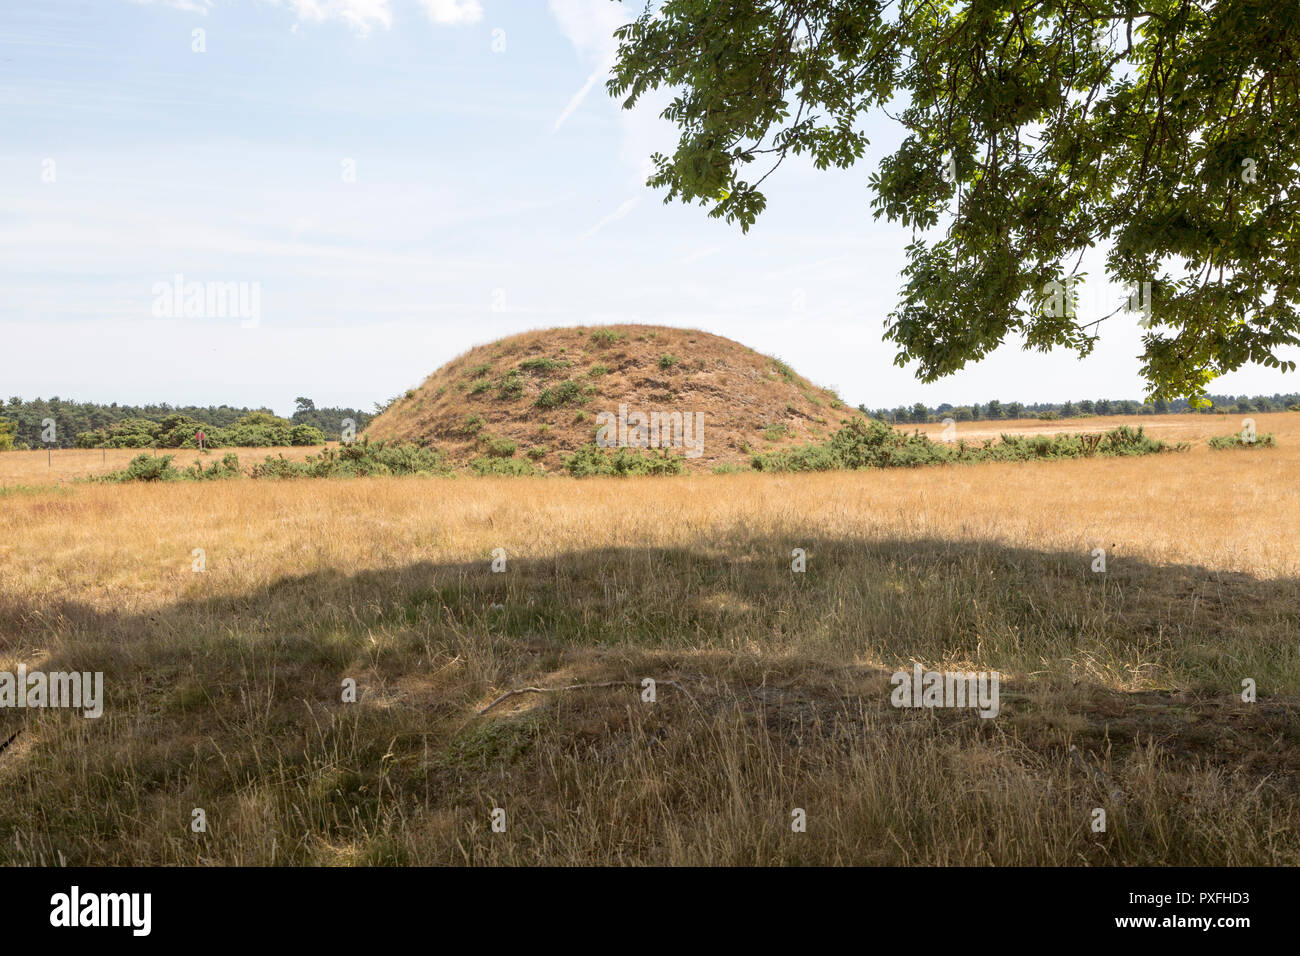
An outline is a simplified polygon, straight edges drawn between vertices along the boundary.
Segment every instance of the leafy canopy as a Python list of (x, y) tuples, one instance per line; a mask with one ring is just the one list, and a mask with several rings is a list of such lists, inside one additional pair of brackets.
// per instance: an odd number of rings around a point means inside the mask
[(887, 323), (886, 338), (897, 344), (896, 365), (916, 362), (918, 378), (931, 382), (987, 355), (1011, 334), (1024, 334), (1027, 348), (1091, 350), (1105, 320), (1083, 324), (1070, 295), (1084, 251), (1098, 245), (1107, 249), (1107, 273), (1133, 294), (1118, 296), (1110, 318), (1122, 310), (1142, 311), (1144, 375), (1155, 398), (1202, 397), (1211, 378), (1250, 363), (1295, 370), (1278, 352), (1297, 340), (1300, 98), (1300, 0), (939, 0), (666, 0), (618, 30), (619, 55), (607, 88), (630, 108), (649, 90), (665, 87), (675, 94), (663, 115), (681, 130), (673, 155), (656, 154), (649, 184), (748, 230), (766, 205), (761, 183), (790, 155), (807, 155), (818, 168), (849, 167), (864, 154), (863, 118), (876, 110), (902, 123), (906, 138), (869, 178), (875, 215), (913, 228), (900, 302)]

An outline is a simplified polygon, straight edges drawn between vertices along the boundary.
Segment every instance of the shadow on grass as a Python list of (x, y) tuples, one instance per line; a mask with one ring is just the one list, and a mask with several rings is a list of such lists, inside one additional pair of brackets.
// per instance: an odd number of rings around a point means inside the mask
[[(263, 862), (277, 857), (262, 835), (277, 832), (279, 852), (293, 862), (323, 862), (329, 845), (354, 843), (379, 862), (456, 861), (460, 838), (421, 836), (418, 827), (437, 827), (502, 792), (529, 794), (538, 811), (536, 840), (574, 800), (618, 802), (616, 781), (635, 771), (651, 793), (667, 773), (683, 806), (719, 807), (739, 799), (689, 775), (721, 761), (763, 795), (814, 778), (827, 794), (868, 785), (881, 806), (901, 800), (887, 788), (914, 761), (925, 761), (924, 799), (949, 800), (932, 776), (969, 780), (952, 825), (977, 826), (990, 781), (1023, 777), (1025, 813), (1065, 814), (1040, 825), (1061, 844), (1038, 858), (993, 841), (982, 852), (995, 861), (1216, 861), (1211, 830), (1226, 812), (1260, 833), (1289, 817), (1300, 777), (1296, 581), (1261, 580), (1200, 567), (1152, 565), (1111, 549), (1105, 574), (1092, 572), (1092, 555), (1007, 548), (995, 542), (788, 540), (721, 529), (702, 533), (699, 549), (612, 548), (507, 561), (499, 574), (486, 553), (479, 560), (288, 576), (239, 594), (187, 597), (147, 613), (125, 613), (70, 600), (34, 607), (10, 595), (0, 602), (0, 651), (48, 670), (103, 670), (107, 696), (103, 723), (50, 712), (2, 715), (4, 737), (20, 722), (31, 729), (0, 761), (0, 792), (11, 800), (0, 826), (28, 819), (75, 860), (97, 860), (85, 830), (115, 835), (111, 861), (191, 862), (193, 850), (165, 834), (185, 832), (187, 808), (210, 802), (242, 827), (214, 860)], [(999, 717), (984, 721), (969, 711), (899, 711), (889, 706), (890, 672), (915, 661), (934, 669), (997, 670), (1005, 674)], [(1069, 761), (1070, 744), (1128, 788), (1163, 787), (1112, 843), (1081, 843), (1069, 828), (1082, 809), (1052, 803), (1053, 787), (1080, 787), (1073, 801), (1106, 799)], [(899, 855), (880, 862), (978, 860), (925, 844), (933, 825), (908, 818)], [(1171, 831), (1142, 849), (1181, 799), (1206, 803), (1192, 837)], [(519, 696), (483, 717), (477, 711), (510, 687), (611, 683), (612, 687)], [(579, 830), (563, 860), (619, 858), (617, 840), (579, 851)], [(661, 680), (658, 709), (640, 710), (639, 685), (645, 675)], [(491, 862), (528, 862), (544, 852), (476, 849)], [(831, 840), (791, 862), (835, 862), (838, 844)], [(147, 806), (167, 816), (147, 838), (133, 837)], [(1275, 860), (1284, 851), (1261, 842), (1230, 859)], [(652, 859), (661, 849), (643, 829), (634, 859)], [(891, 764), (888, 773), (852, 763), (868, 752)], [(713, 858), (735, 861), (744, 848), (721, 841)], [(1244, 678), (1257, 682), (1258, 704), (1239, 699)], [(341, 701), (346, 680), (358, 683), (358, 705)], [(1171, 790), (1182, 779), (1199, 781), (1189, 797)], [(793, 549), (805, 550), (806, 571), (792, 571)], [(1143, 761), (1153, 752), (1165, 768), (1158, 777)], [(845, 830), (859, 854), (875, 845)], [(190, 591), (221, 581), (195, 574)]]

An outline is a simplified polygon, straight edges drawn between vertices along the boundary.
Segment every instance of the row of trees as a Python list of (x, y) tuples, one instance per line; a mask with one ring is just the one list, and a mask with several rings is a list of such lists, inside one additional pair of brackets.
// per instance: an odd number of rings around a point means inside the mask
[(295, 399), (295, 410), (290, 419), (296, 425), (309, 425), (318, 428), (331, 440), (338, 440), (350, 428), (359, 434), (375, 415), (357, 409), (337, 407), (324, 407), (318, 408), (310, 398), (300, 396)]
[(1115, 415), (1150, 415), (1198, 413), (1219, 414), (1247, 414), (1277, 411), (1300, 411), (1300, 394), (1291, 393), (1268, 396), (1209, 396), (1212, 403), (1209, 407), (1195, 408), (1186, 400), (1168, 401), (1161, 399), (1150, 402), (1104, 399), (1030, 404), (992, 400), (983, 404), (976, 403), (968, 406), (956, 406), (946, 403), (932, 408), (920, 402), (908, 407), (870, 409), (863, 405), (858, 408), (869, 416), (886, 422), (902, 424), (934, 422), (949, 418), (959, 421), (990, 421), (1030, 418), (1052, 419)]
[(252, 412), (229, 425), (212, 427), (183, 415), (171, 415), (158, 422), (142, 419), (125, 419), (103, 428), (81, 433), (75, 441), (78, 448), (200, 448), (199, 434), (203, 435), (202, 446), (206, 448), (251, 447), (269, 447), (294, 445), (311, 446), (324, 444), (326, 437), (319, 429), (310, 425), (296, 424), (266, 412)]
[[(296, 398), (296, 410), (290, 419), (277, 418), (269, 408), (254, 409), (229, 406), (178, 406), (165, 403), (140, 406), (71, 401), (56, 397), (26, 401), (16, 396), (0, 403), (0, 449), (50, 447), (153, 447), (191, 447), (194, 432), (203, 429), (208, 436), (210, 447), (260, 446), (290, 443), (296, 427), (310, 428), (321, 435), (320, 441), (307, 441), (313, 432), (299, 431), (300, 443), (317, 444), (327, 439), (339, 440), (349, 419), (358, 434), (374, 415), (351, 408), (317, 408), (309, 398)], [(174, 443), (185, 438), (191, 439), (191, 446)], [(285, 441), (263, 441), (268, 435)]]

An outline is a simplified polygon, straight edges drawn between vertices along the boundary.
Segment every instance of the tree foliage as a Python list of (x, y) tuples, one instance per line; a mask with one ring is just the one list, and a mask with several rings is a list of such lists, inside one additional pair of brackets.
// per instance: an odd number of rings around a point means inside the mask
[(1143, 311), (1143, 373), (1154, 397), (1198, 397), (1213, 377), (1251, 363), (1294, 370), (1279, 350), (1297, 343), (1300, 197), (1300, 0), (899, 0), (667, 0), (618, 30), (619, 56), (607, 87), (630, 108), (648, 91), (663, 87), (675, 93), (663, 115), (681, 129), (673, 154), (656, 154), (649, 184), (748, 230), (767, 204), (761, 184), (789, 155), (804, 155), (819, 168), (851, 166), (865, 154), (864, 116), (878, 112), (898, 120), (906, 137), (869, 177), (875, 215), (912, 228), (900, 300), (885, 329), (901, 367), (915, 361), (919, 379), (933, 381), (983, 357), (1012, 335), (1023, 335), (1027, 348), (1090, 351), (1104, 325), (1084, 322), (1050, 293), (1081, 278), (1080, 257), (1094, 245), (1107, 249), (1107, 275), (1134, 293), (1119, 296), (1107, 318), (1132, 307)]
[[(28, 447), (131, 447), (195, 447), (194, 433), (202, 428), (208, 436), (208, 447), (221, 445), (316, 444), (341, 438), (344, 420), (351, 419), (358, 434), (374, 416), (351, 408), (316, 408), (310, 399), (299, 398), (291, 420), (276, 418), (267, 408), (256, 410), (231, 406), (174, 406), (166, 403), (140, 406), (76, 401), (58, 398), (26, 400), (16, 396), (0, 402), (0, 432), (11, 429), (13, 446)], [(286, 441), (268, 441), (258, 434), (274, 419), (273, 430)], [(242, 421), (262, 424), (252, 430), (231, 427)], [(51, 433), (45, 426), (50, 418), (55, 422)], [(225, 440), (217, 438), (219, 432), (228, 435)], [(289, 431), (280, 434), (285, 423)]]

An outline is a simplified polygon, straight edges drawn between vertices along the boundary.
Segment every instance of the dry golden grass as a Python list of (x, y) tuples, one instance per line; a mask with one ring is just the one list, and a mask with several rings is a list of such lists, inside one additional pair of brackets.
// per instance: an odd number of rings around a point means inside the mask
[[(652, 479), (392, 479), (215, 482), (133, 486), (67, 484), (0, 496), (0, 666), (104, 670), (109, 701), (99, 721), (54, 711), (0, 711), (0, 738), (25, 730), (0, 760), (0, 859), (81, 863), (757, 863), (1300, 864), (1300, 600), (1300, 488), (1300, 414), (1259, 415), (1257, 429), (1278, 435), (1280, 448), (1154, 456), (809, 475), (706, 475)], [(889, 707), (889, 672), (915, 661), (936, 669), (996, 669), (1004, 675), (1002, 714), (984, 721), (967, 711), (900, 711)], [(1157, 437), (1186, 440), (1239, 429), (1238, 417), (1140, 419)], [(483, 717), (476, 712), (506, 689), (618, 680), (628, 686), (515, 697)], [(1117, 806), (1069, 761), (1072, 744), (1107, 772), (1126, 795)], [(32, 452), (0, 455), (4, 483), (40, 484)], [(662, 680), (657, 704), (642, 704), (635, 684), (646, 675)], [(340, 703), (340, 682), (352, 676), (362, 689), (359, 704)], [(207, 810), (209, 832), (189, 832), (191, 808)], [(491, 808), (507, 809), (507, 833), (490, 833)], [(790, 573), (794, 547), (808, 549), (808, 572)], [(792, 808), (808, 811), (808, 833), (790, 832)], [(1105, 834), (1089, 830), (1094, 806), (1110, 812)], [(1241, 679), (1258, 681), (1259, 702), (1240, 701)], [(1090, 571), (1094, 547), (1108, 553), (1106, 574)], [(509, 555), (505, 574), (489, 570), (494, 548)], [(191, 571), (193, 548), (206, 552), (206, 573)]]

